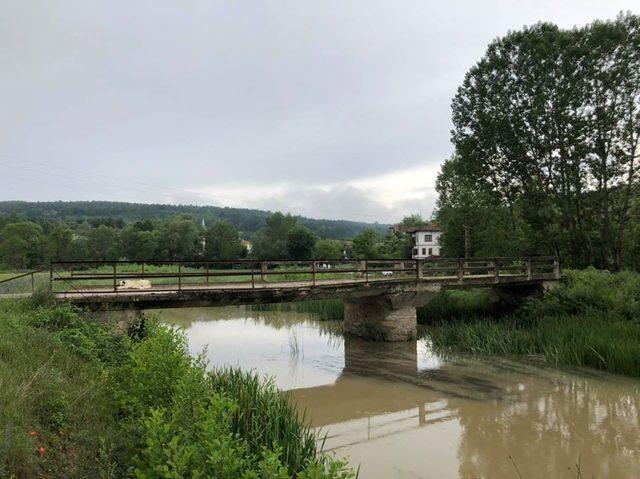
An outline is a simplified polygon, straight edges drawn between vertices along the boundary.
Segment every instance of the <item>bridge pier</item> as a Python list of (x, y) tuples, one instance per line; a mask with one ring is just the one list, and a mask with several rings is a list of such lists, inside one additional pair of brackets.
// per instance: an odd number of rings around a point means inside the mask
[(371, 340), (382, 341), (407, 341), (414, 340), (417, 335), (417, 318), (416, 307), (426, 304), (436, 295), (437, 291), (423, 291), (419, 292), (394, 293), (348, 298), (344, 299), (344, 334)]

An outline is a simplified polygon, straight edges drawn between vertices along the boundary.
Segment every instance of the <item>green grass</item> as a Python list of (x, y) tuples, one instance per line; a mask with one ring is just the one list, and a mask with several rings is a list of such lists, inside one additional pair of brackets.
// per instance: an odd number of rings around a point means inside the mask
[(417, 319), (419, 324), (430, 324), (454, 320), (467, 320), (480, 317), (495, 316), (500, 312), (495, 305), (490, 302), (488, 289), (474, 289), (472, 290), (462, 290), (444, 291), (433, 298), (427, 305), (417, 308)]
[(624, 375), (640, 377), (640, 275), (632, 272), (610, 273), (588, 269), (583, 271), (566, 271), (561, 285), (542, 298), (527, 301), (520, 310), (505, 316), (495, 316), (484, 314), (488, 303), (484, 303), (477, 298), (461, 299), (455, 307), (467, 313), (458, 317), (446, 311), (428, 330), (435, 347), (444, 351), (459, 351), (491, 355), (519, 355), (539, 357), (554, 365), (588, 366)]
[(32, 301), (0, 301), (0, 477), (19, 478), (44, 477), (95, 478), (175, 478), (179, 477), (341, 479), (355, 477), (343, 462), (332, 460), (316, 451), (314, 435), (272, 383), (262, 381), (254, 375), (232, 370), (209, 371), (203, 360), (189, 355), (184, 335), (180, 331), (148, 322), (134, 335), (121, 334), (112, 327), (88, 320), (83, 313), (70, 307), (51, 303), (45, 295), (39, 294), (40, 307)]

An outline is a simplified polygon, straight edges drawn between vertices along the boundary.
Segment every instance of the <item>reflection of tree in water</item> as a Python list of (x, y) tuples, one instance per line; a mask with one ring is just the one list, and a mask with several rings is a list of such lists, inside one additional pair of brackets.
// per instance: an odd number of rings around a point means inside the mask
[(341, 321), (321, 321), (313, 319), (313, 314), (290, 311), (258, 311), (242, 306), (226, 306), (224, 307), (196, 308), (181, 308), (149, 311), (145, 314), (157, 317), (163, 322), (175, 325), (186, 329), (192, 326), (193, 322), (224, 320), (236, 320), (247, 321), (259, 325), (265, 325), (277, 330), (290, 328), (296, 325), (311, 325), (320, 331), (321, 335), (329, 335), (335, 337), (341, 337), (343, 330)]
[(451, 400), (449, 405), (457, 410), (462, 431), (462, 436), (458, 452), (460, 463), (460, 478), (509, 478), (518, 477), (509, 456), (513, 458), (524, 478), (576, 477), (575, 464), (580, 460), (583, 477), (610, 478), (626, 478), (634, 471), (640, 471), (639, 399), (637, 386), (616, 383), (614, 379), (607, 382), (594, 378), (559, 375), (553, 380), (545, 381), (534, 375), (518, 377), (520, 382), (507, 386), (507, 395), (513, 394), (513, 399), (476, 402)]

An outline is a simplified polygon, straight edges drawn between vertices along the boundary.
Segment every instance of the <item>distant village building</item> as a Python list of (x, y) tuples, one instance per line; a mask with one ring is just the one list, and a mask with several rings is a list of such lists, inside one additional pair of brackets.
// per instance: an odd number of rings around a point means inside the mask
[(436, 257), (440, 256), (440, 238), (442, 231), (439, 225), (434, 221), (423, 226), (407, 229), (403, 231), (411, 234), (413, 239), (412, 258), (415, 259), (422, 259)]

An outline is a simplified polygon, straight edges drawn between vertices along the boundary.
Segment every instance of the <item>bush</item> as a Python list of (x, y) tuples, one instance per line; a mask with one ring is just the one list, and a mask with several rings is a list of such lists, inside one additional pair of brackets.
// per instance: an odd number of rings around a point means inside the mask
[(137, 428), (134, 421), (124, 427), (132, 441), (131, 449), (138, 452), (133, 459), (137, 478), (195, 478), (200, 477), (239, 478), (280, 478), (297, 477), (346, 479), (354, 476), (345, 464), (316, 456), (314, 435), (298, 418), (295, 411), (269, 382), (263, 383), (254, 375), (230, 369), (207, 373), (205, 364), (201, 358), (194, 359), (189, 356), (184, 336), (178, 330), (157, 326), (150, 329), (147, 339), (134, 346), (129, 362), (117, 372), (121, 407), (126, 417), (142, 418), (142, 427)]

